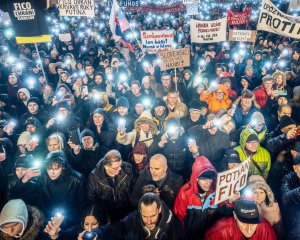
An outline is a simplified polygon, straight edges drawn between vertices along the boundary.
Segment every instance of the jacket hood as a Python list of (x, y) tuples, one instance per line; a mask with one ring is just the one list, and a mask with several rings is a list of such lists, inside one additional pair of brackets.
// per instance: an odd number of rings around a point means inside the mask
[(0, 230), (6, 233), (2, 228), (4, 224), (15, 222), (20, 223), (23, 225), (22, 230), (17, 237), (21, 237), (23, 234), (25, 229), (26, 229), (28, 221), (28, 212), (27, 207), (23, 200), (19, 199), (15, 199), (8, 202), (3, 208), (1, 212), (0, 219)]
[(216, 87), (216, 88), (213, 93), (214, 98), (218, 99), (217, 98), (217, 93), (215, 93), (219, 90), (220, 90), (224, 93), (224, 97), (223, 100), (225, 100), (229, 98), (229, 96), (228, 91), (224, 85), (220, 84)]
[(269, 201), (267, 202), (269, 202), (267, 206), (270, 207), (272, 207), (274, 203), (275, 199), (274, 200), (274, 195), (271, 189), (264, 179), (263, 178), (259, 180), (255, 180), (255, 179), (249, 182), (247, 186), (247, 189), (251, 190), (253, 193), (255, 190), (256, 189), (260, 189), (264, 190), (266, 194)]
[(253, 134), (257, 136), (258, 137), (257, 133), (252, 129), (250, 128), (246, 128), (241, 132), (240, 137), (240, 142), (239, 142), (242, 149), (245, 150), (245, 148), (246, 142), (249, 136)]
[(25, 93), (25, 96), (26, 94), (28, 101), (30, 98), (30, 93), (28, 89), (26, 88), (20, 88), (17, 93), (18, 98), (19, 100), (19, 93), (21, 92)]
[(134, 126), (137, 131), (140, 131), (140, 126), (138, 125), (145, 123), (143, 124), (148, 124), (150, 127), (150, 132), (151, 130), (152, 134), (156, 134), (158, 133), (157, 126), (153, 120), (152, 115), (150, 111), (146, 110), (147, 111), (143, 111), (139, 117), (134, 123)]
[[(192, 173), (190, 179), (190, 183), (193, 187), (194, 192), (198, 192), (197, 179), (197, 178), (205, 172), (208, 171), (213, 171), (217, 176), (217, 172), (216, 170), (211, 163), (207, 158), (203, 156), (200, 156), (196, 158), (192, 167)], [(212, 188), (215, 189), (216, 179), (213, 181)]]
[(67, 89), (68, 93), (72, 94), (72, 92), (70, 88), (65, 84), (59, 84), (57, 87), (55, 92), (57, 93), (59, 91), (60, 87), (65, 87)]

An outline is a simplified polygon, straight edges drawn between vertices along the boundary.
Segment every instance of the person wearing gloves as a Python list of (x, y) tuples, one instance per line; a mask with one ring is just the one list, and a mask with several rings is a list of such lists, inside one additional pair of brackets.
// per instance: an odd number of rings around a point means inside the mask
[(44, 218), (42, 212), (36, 208), (31, 206), (26, 206), (23, 200), (19, 199), (15, 199), (9, 201), (3, 208), (0, 215), (0, 240), (11, 240), (15, 239), (24, 240), (43, 240), (47, 239), (43, 233), (42, 226), (44, 222)]

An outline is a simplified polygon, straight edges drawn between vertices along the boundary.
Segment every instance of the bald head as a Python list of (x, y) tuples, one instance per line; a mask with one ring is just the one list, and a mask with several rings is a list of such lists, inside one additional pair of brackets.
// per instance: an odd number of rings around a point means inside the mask
[(150, 170), (152, 177), (153, 181), (159, 181), (166, 177), (168, 167), (167, 164), (167, 160), (164, 155), (160, 154), (154, 154), (150, 160)]

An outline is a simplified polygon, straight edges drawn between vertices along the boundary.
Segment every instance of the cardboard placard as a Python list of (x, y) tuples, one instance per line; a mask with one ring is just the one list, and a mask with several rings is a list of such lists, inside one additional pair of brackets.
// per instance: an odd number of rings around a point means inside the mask
[(159, 31), (141, 31), (142, 48), (151, 54), (156, 53), (162, 51), (170, 50), (171, 49), (174, 42), (174, 30), (163, 30)]
[(191, 36), (191, 41), (197, 43), (208, 43), (226, 41), (226, 35), (227, 19), (226, 17), (221, 19), (212, 21), (200, 21), (192, 19), (190, 20)]
[(247, 42), (255, 42), (256, 38), (256, 31), (248, 30), (229, 30), (229, 41)]
[(247, 159), (241, 163), (235, 168), (219, 173), (218, 172), (217, 178), (216, 191), (215, 200), (215, 204), (218, 204), (229, 199), (233, 196), (234, 196), (234, 193), (239, 191), (244, 188), (247, 184), (248, 173), (250, 165), (250, 159)]
[(63, 34), (59, 34), (59, 40), (63, 42), (67, 42), (71, 41), (71, 34), (70, 33), (67, 33)]
[(93, 17), (95, 16), (94, 9), (94, 0), (58, 0), (58, 6), (60, 13), (61, 16), (76, 16)]
[(279, 10), (272, 2), (268, 0), (264, 0), (258, 21), (257, 28), (257, 30), (262, 30), (280, 35), (298, 39), (300, 39), (300, 17), (294, 17), (290, 15), (288, 15)]
[(182, 49), (177, 49), (169, 51), (162, 52), (158, 53), (158, 57), (160, 60), (160, 65), (161, 71), (163, 71), (171, 69), (186, 67), (190, 66), (190, 49), (188, 48), (180, 48)]

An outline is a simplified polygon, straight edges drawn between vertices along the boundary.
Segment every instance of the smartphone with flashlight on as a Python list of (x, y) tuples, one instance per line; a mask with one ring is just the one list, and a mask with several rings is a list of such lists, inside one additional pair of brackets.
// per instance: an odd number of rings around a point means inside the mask
[(83, 86), (82, 89), (82, 94), (83, 96), (88, 95), (89, 91), (88, 93), (88, 86)]
[(6, 133), (10, 133), (15, 127), (16, 126), (16, 122), (12, 120), (12, 121), (9, 122), (3, 129)]
[(98, 239), (98, 235), (94, 232), (89, 231), (85, 231), (82, 238), (84, 240), (96, 240)]
[(64, 215), (58, 212), (54, 215), (54, 216), (51, 221), (52, 223), (53, 228), (52, 229), (49, 233), (49, 235), (55, 235), (57, 230), (61, 225), (64, 219)]
[(118, 128), (121, 132), (125, 132), (126, 128), (126, 120), (124, 119), (119, 119), (118, 124)]

